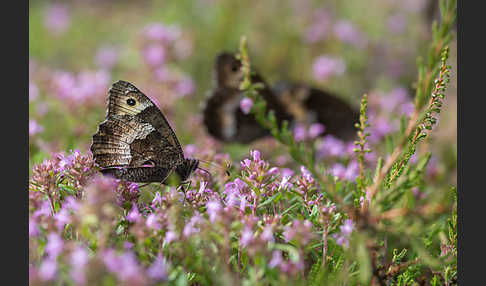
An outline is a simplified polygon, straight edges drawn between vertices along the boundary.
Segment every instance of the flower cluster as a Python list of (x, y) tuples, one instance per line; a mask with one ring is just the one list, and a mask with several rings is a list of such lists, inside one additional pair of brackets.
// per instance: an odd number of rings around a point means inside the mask
[[(202, 241), (216, 245), (227, 255), (233, 251), (244, 253), (249, 260), (267, 259), (271, 268), (276, 268), (293, 278), (305, 269), (309, 243), (319, 239), (316, 228), (310, 220), (284, 219), (281, 214), (289, 202), (273, 202), (275, 196), (293, 192), (300, 195), (307, 206), (302, 210), (322, 202), (316, 183), (309, 171), (302, 167), (300, 174), (294, 178), (293, 170), (276, 168), (263, 160), (259, 150), (250, 151), (250, 158), (242, 160), (240, 167), (241, 175), (221, 186), (214, 184), (211, 190), (206, 181), (198, 181), (198, 185), (185, 189), (169, 187), (151, 194), (149, 200), (142, 198), (143, 190), (136, 185), (98, 174), (91, 157), (76, 150), (68, 154), (59, 153), (53, 154), (51, 159), (34, 166), (29, 195), (30, 201), (29, 230), (31, 255), (39, 262), (31, 264), (31, 284), (61, 279), (61, 272), (67, 269), (70, 277), (77, 285), (87, 285), (91, 280), (108, 275), (125, 285), (149, 285), (155, 281), (167, 281), (169, 274), (171, 262), (165, 258), (168, 250), (172, 259), (181, 259), (190, 248)], [(151, 262), (142, 262), (140, 249), (145, 249), (147, 241), (152, 241)], [(37, 249), (43, 239), (47, 239), (47, 244), (43, 251)], [(204, 248), (208, 257), (215, 256), (211, 248)], [(238, 244), (231, 244), (235, 233)], [(215, 239), (214, 234), (220, 235), (223, 240)], [(94, 252), (89, 249), (95, 245), (98, 249)], [(286, 244), (287, 250), (277, 247)]]
[(157, 22), (146, 25), (140, 33), (140, 52), (144, 62), (150, 71), (154, 81), (164, 86), (164, 101), (177, 99), (177, 98), (192, 94), (195, 90), (195, 86), (191, 78), (181, 71), (174, 68), (171, 63), (183, 60), (190, 56), (192, 52), (192, 44), (190, 40), (178, 26), (168, 26)]
[(106, 97), (107, 90), (111, 84), (111, 74), (105, 70), (99, 70), (93, 71), (91, 70), (83, 71), (77, 74), (60, 70), (53, 72), (50, 85), (49, 87), (52, 94), (62, 101), (67, 103), (66, 106), (74, 109), (80, 106), (89, 106), (95, 105), (99, 106), (104, 104)]

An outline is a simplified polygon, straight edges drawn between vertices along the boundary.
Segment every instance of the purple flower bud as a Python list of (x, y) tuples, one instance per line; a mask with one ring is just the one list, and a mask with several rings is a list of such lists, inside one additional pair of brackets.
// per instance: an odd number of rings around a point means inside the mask
[(119, 258), (119, 259), (121, 266), (115, 273), (120, 280), (123, 281), (136, 281), (140, 279), (141, 271), (140, 267), (137, 262), (135, 255), (131, 252), (127, 252), (122, 254)]
[(185, 77), (183, 78), (177, 82), (175, 89), (178, 96), (182, 97), (193, 93), (195, 90), (194, 82), (193, 82), (191, 78), (187, 77)]
[(237, 190), (241, 192), (244, 188), (248, 187), (247, 183), (246, 183), (239, 178), (236, 178), (234, 182), (237, 188)]
[(354, 26), (352, 23), (346, 20), (340, 20), (334, 27), (334, 34), (343, 42), (354, 45), (358, 48), (363, 48), (367, 45), (367, 41), (361, 34)]
[(290, 176), (283, 176), (283, 177), (280, 183), (279, 187), (283, 189), (286, 189), (293, 186), (293, 184), (289, 182), (290, 178)]
[(240, 200), (241, 200), (240, 203), (240, 211), (243, 211), (243, 213), (248, 205), (248, 202), (245, 197), (241, 197)]
[(131, 210), (126, 217), (127, 221), (132, 222), (137, 222), (141, 220), (141, 218), (142, 218), (137, 206), (135, 203), (132, 203), (132, 208)]
[(29, 219), (29, 237), (33, 236), (37, 236), (40, 232), (39, 231), (38, 225), (35, 219), (30, 218), (32, 219)]
[(347, 236), (349, 236), (352, 232), (354, 228), (354, 224), (352, 220), (350, 219), (346, 219), (344, 223), (340, 228), (342, 233)]
[(329, 28), (331, 25), (331, 16), (328, 11), (321, 9), (314, 12), (313, 18), (313, 22), (311, 26), (306, 30), (305, 34), (305, 38), (308, 43), (312, 43), (317, 42), (327, 37), (329, 32)]
[(77, 247), (71, 254), (71, 264), (72, 268), (70, 272), (71, 277), (77, 285), (84, 285), (86, 282), (85, 268), (89, 261), (89, 257), (87, 252), (84, 248), (80, 247)]
[(282, 252), (279, 250), (274, 250), (272, 254), (272, 258), (269, 264), (270, 269), (271, 268), (274, 268), (280, 266), (283, 262)]
[(39, 276), (42, 280), (47, 281), (52, 280), (56, 277), (57, 269), (57, 264), (56, 259), (52, 257), (49, 257), (44, 260), (40, 266), (39, 271)]
[(240, 102), (240, 108), (244, 114), (249, 114), (250, 111), (253, 106), (253, 102), (250, 98), (244, 97)]
[(53, 259), (57, 258), (57, 257), (63, 250), (64, 243), (62, 239), (59, 234), (55, 233), (50, 233), (47, 237), (47, 243), (45, 247), (45, 251), (48, 255), (50, 257)]
[(251, 161), (248, 159), (244, 159), (244, 160), (240, 162), (240, 164), (242, 168), (247, 168), (248, 170), (251, 166)]
[(250, 154), (253, 158), (253, 161), (258, 162), (262, 159), (261, 158), (260, 151), (256, 150), (252, 150), (251, 152), (250, 150)]
[(305, 140), (307, 136), (307, 132), (306, 128), (304, 124), (297, 124), (293, 131), (294, 138), (297, 142)]
[(95, 62), (98, 67), (109, 70), (113, 68), (116, 64), (117, 63), (119, 54), (117, 49), (111, 46), (104, 46), (99, 49), (96, 54), (95, 58)]
[(29, 136), (33, 136), (44, 131), (44, 127), (38, 124), (36, 120), (32, 119), (30, 120), (29, 121)]
[(330, 77), (334, 75), (338, 76), (343, 74), (346, 70), (346, 66), (344, 60), (336, 58), (325, 56), (321, 56), (314, 60), (313, 69), (313, 74), (315, 79), (325, 81)]
[(262, 240), (266, 241), (267, 242), (274, 242), (275, 240), (273, 234), (273, 230), (271, 225), (266, 225), (261, 235)]
[(308, 182), (312, 182), (313, 180), (312, 173), (303, 166), (301, 166), (300, 170), (304, 179), (308, 181)]
[(390, 31), (395, 34), (402, 34), (405, 30), (407, 27), (407, 20), (404, 14), (402, 13), (397, 13), (395, 14), (390, 16), (387, 20), (387, 26)]
[(146, 63), (151, 66), (154, 67), (160, 66), (164, 64), (166, 59), (166, 52), (163, 46), (155, 44), (153, 44), (146, 47), (143, 51), (143, 56), (145, 60)]
[(32, 82), (29, 82), (29, 102), (33, 101), (37, 99), (39, 94), (38, 88), (36, 84)]
[(188, 224), (185, 225), (183, 232), (184, 237), (188, 237), (192, 235), (193, 234), (198, 233), (200, 230), (196, 225), (202, 222), (202, 218), (200, 214), (198, 213), (196, 213), (191, 219)]
[(164, 238), (165, 242), (165, 243), (169, 243), (176, 240), (179, 236), (178, 235), (175, 231), (170, 230), (168, 231), (167, 231)]
[(359, 174), (359, 164), (356, 160), (352, 160), (348, 165), (344, 173), (344, 179), (348, 180), (349, 181), (354, 181)]
[(181, 32), (179, 28), (172, 26), (166, 26), (160, 23), (152, 23), (144, 27), (143, 32), (144, 36), (148, 38), (150, 40), (159, 41), (163, 43), (167, 43), (173, 41), (179, 37)]
[(214, 200), (210, 201), (209, 201), (206, 206), (207, 208), (207, 212), (209, 216), (210, 221), (213, 222), (217, 220), (219, 216), (219, 214), (222, 208), (221, 204), (217, 201)]
[(160, 194), (160, 192), (156, 192), (156, 193), (153, 200), (152, 201), (152, 206), (155, 207), (157, 205), (162, 205), (162, 198)]
[(254, 234), (250, 226), (245, 226), (244, 231), (243, 229), (242, 234), (240, 240), (240, 244), (244, 247), (248, 246), (253, 240), (253, 238)]
[(156, 231), (161, 229), (162, 227), (162, 226), (158, 221), (158, 217), (156, 214), (152, 213), (153, 214), (148, 215), (146, 221), (146, 226)]
[(324, 133), (325, 129), (324, 125), (319, 123), (314, 123), (310, 126), (308, 134), (311, 139), (313, 139), (319, 136)]
[(147, 269), (147, 272), (148, 276), (157, 281), (163, 280), (161, 281), (163, 281), (167, 280), (168, 276), (168, 263), (166, 259), (163, 256), (159, 255), (154, 261), (151, 266)]
[(70, 25), (70, 14), (67, 6), (63, 4), (55, 3), (57, 4), (50, 4), (46, 9), (44, 17), (44, 26), (53, 34), (59, 35), (64, 33), (68, 29)]
[(278, 174), (279, 172), (279, 168), (277, 167), (273, 167), (269, 169), (266, 173), (267, 176), (273, 176)]
[(338, 157), (346, 155), (346, 147), (343, 141), (342, 141), (331, 135), (326, 135), (323, 139), (318, 148), (319, 148), (319, 156), (322, 157), (333, 156)]
[(283, 168), (281, 172), (281, 175), (284, 177), (292, 177), (294, 175), (295, 171), (291, 169), (287, 168)]
[(105, 265), (109, 272), (116, 272), (121, 266), (120, 260), (113, 249), (109, 249), (103, 252), (102, 258)]
[(53, 216), (56, 221), (56, 225), (58, 229), (62, 231), (65, 225), (70, 223), (71, 222), (71, 218), (67, 209), (65, 208), (63, 208)]

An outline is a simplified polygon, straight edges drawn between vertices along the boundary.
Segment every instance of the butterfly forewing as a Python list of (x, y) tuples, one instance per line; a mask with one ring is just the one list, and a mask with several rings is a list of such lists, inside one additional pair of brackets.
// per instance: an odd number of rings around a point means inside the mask
[(98, 131), (94, 134), (91, 149), (96, 163), (100, 165), (104, 172), (126, 180), (140, 182), (164, 181), (171, 171), (185, 161), (182, 149), (171, 127), (161, 112), (152, 101), (133, 85), (124, 81), (117, 81), (110, 89), (108, 97), (108, 107), (105, 120), (99, 126)]

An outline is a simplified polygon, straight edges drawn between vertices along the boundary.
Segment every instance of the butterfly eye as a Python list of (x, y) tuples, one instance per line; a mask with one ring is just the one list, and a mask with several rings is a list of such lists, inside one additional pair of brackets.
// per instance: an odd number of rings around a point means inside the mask
[(232, 72), (237, 72), (239, 70), (239, 66), (235, 64), (234, 65), (233, 64), (231, 68)]
[(137, 103), (136, 102), (133, 98), (128, 98), (130, 99), (126, 99), (128, 100), (126, 101), (129, 106), (133, 106)]

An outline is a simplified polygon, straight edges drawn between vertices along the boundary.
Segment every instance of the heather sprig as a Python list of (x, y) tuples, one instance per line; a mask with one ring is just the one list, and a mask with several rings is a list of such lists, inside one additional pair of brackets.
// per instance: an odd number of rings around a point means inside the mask
[(365, 154), (372, 151), (366, 147), (367, 143), (366, 139), (370, 134), (364, 130), (369, 126), (367, 121), (368, 119), (366, 114), (367, 108), (367, 95), (365, 94), (361, 100), (360, 113), (359, 123), (356, 123), (355, 127), (359, 130), (357, 133), (359, 140), (354, 142), (354, 144), (359, 147), (353, 150), (358, 154), (359, 168), (359, 179), (356, 180), (358, 188), (361, 192), (362, 196), (365, 188), (366, 188), (365, 175)]

